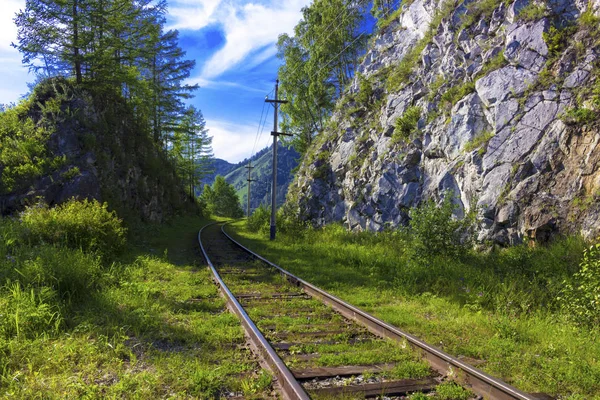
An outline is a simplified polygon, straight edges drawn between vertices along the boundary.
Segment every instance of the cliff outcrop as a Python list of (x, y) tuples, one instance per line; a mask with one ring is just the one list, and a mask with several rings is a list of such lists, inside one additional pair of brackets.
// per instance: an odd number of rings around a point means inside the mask
[(114, 93), (98, 93), (79, 88), (70, 81), (60, 78), (53, 78), (38, 85), (28, 99), (4, 113), (0, 141), (0, 216), (13, 214), (41, 200), (50, 205), (58, 205), (72, 198), (97, 200), (108, 203), (122, 217), (159, 222), (186, 208), (190, 210), (193, 204), (183, 190), (172, 163), (163, 150), (152, 141), (134, 108)]
[(506, 1), (494, 0), (472, 1), (415, 0), (404, 5), (399, 17), (374, 37), (351, 86), (340, 100), (326, 130), (319, 136), (302, 165), (288, 196), (288, 203), (299, 216), (317, 225), (341, 220), (352, 230), (380, 230), (409, 223), (408, 210), (426, 199), (453, 195), (458, 218), (473, 210), (479, 215), (478, 239), (504, 244), (518, 243), (529, 238), (543, 240), (556, 233), (581, 233), (588, 237), (597, 236), (600, 230), (600, 13), (600, 1)]

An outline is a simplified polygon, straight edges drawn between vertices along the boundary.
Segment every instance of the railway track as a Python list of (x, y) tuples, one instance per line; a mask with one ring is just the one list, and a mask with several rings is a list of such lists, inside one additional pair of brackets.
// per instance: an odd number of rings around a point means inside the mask
[(472, 392), (471, 398), (532, 400), (549, 398), (544, 395), (526, 394), (445, 353), (394, 327), (389, 325), (298, 278), (239, 244), (224, 231), (222, 222), (208, 225), (199, 231), (198, 238), (201, 249), (230, 308), (240, 319), (250, 339), (253, 351), (259, 355), (274, 374), (285, 399), (328, 399), (333, 398), (356, 399), (370, 397), (401, 398), (411, 393), (426, 393), (438, 390), (462, 390), (451, 382), (456, 381)]

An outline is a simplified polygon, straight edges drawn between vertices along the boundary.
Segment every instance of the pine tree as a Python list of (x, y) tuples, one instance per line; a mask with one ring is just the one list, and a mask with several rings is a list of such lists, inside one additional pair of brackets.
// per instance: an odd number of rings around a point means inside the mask
[(180, 125), (173, 136), (171, 153), (176, 161), (177, 169), (179, 175), (189, 191), (190, 195), (195, 197), (197, 187), (205, 176), (211, 173), (212, 147), (211, 149), (212, 137), (208, 137), (208, 132), (205, 121), (201, 112), (191, 105), (186, 111), (182, 118)]

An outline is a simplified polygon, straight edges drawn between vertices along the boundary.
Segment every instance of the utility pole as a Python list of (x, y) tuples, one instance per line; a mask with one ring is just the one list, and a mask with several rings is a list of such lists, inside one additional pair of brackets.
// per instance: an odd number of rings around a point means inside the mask
[(249, 161), (248, 166), (244, 167), (248, 169), (248, 176), (247, 180), (248, 184), (247, 203), (247, 216), (249, 219), (250, 215), (250, 190), (251, 182), (256, 180), (252, 179), (251, 178), (251, 169), (255, 168), (251, 165), (251, 161)]
[(271, 205), (270, 232), (270, 240), (274, 240), (276, 233), (276, 202), (277, 180), (277, 139), (279, 135), (293, 136), (289, 134), (277, 131), (278, 127), (278, 108), (279, 104), (287, 103), (287, 100), (278, 100), (278, 90), (279, 80), (276, 80), (275, 93), (275, 98), (271, 100), (267, 98), (264, 102), (272, 103), (275, 109), (274, 112), (274, 127), (271, 133), (273, 137), (273, 171)]

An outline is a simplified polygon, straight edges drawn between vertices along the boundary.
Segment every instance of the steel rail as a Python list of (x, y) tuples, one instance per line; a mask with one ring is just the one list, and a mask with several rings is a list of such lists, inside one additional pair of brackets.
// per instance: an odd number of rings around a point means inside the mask
[(249, 249), (237, 241), (226, 232), (224, 223), (221, 229), (227, 238), (246, 252), (276, 269), (290, 282), (302, 288), (309, 294), (327, 304), (346, 317), (356, 321), (367, 328), (371, 332), (379, 336), (401, 342), (408, 342), (412, 347), (417, 349), (435, 370), (442, 375), (454, 376), (460, 383), (467, 386), (477, 394), (491, 400), (537, 400), (535, 397), (491, 376), (484, 372), (448, 354), (437, 348), (426, 343), (412, 335), (376, 318), (354, 306), (301, 279)]
[(217, 224), (216, 222), (205, 225), (198, 233), (198, 241), (203, 254), (209, 266), (220, 289), (226, 300), (229, 307), (240, 319), (244, 328), (250, 339), (251, 343), (258, 354), (264, 361), (276, 376), (285, 398), (291, 400), (310, 400), (309, 396), (290, 371), (248, 315), (244, 309), (226, 285), (209, 258), (205, 248), (202, 243), (201, 236), (203, 230), (209, 226)]

